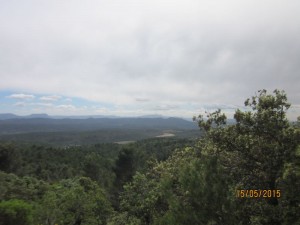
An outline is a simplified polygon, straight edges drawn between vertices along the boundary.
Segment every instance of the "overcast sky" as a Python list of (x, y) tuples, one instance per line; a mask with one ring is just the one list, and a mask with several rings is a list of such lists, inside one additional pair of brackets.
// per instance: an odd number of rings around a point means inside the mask
[(0, 0), (0, 113), (12, 112), (17, 114), (46, 113), (54, 115), (94, 115), (92, 114), (131, 116), (154, 114), (170, 116), (192, 117), (206, 110), (211, 111), (220, 107), (230, 116), (237, 107), (242, 107), (245, 99), (253, 95), (261, 88), (272, 92), (275, 88), (285, 90), (292, 105), (289, 117), (294, 120), (300, 113), (300, 0), (181, 0), (79, 0)]

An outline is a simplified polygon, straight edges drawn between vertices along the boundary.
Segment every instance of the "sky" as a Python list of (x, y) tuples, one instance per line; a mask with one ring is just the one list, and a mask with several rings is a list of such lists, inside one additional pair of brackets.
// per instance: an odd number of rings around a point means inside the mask
[(231, 118), (237, 108), (243, 108), (244, 100), (254, 95), (261, 89), (267, 89), (271, 94), (274, 89), (285, 90), (292, 107), (287, 116), (294, 120), (300, 113), (300, 1), (296, 0), (149, 0), (31, 0), (24, 1), (10, 0), (0, 0), (0, 113), (14, 113), (20, 115), (27, 115), (37, 113), (46, 113), (50, 115), (106, 115), (129, 116), (154, 115), (174, 116), (190, 118), (206, 111), (211, 112), (219, 108)]

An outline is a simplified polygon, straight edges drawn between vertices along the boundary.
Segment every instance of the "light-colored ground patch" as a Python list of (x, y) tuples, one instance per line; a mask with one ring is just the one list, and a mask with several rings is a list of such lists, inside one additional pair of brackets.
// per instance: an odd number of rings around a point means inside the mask
[(160, 138), (167, 137), (172, 137), (176, 135), (172, 133), (164, 133), (161, 135), (155, 136)]
[(116, 142), (114, 143), (121, 144), (128, 144), (136, 142), (137, 141), (118, 141), (120, 142)]

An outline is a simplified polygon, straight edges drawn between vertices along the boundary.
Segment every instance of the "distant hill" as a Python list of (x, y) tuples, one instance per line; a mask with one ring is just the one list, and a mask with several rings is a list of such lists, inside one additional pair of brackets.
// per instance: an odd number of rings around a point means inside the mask
[(15, 119), (20, 119), (35, 118), (52, 118), (48, 115), (46, 114), (33, 114), (26, 116), (21, 116), (10, 113), (6, 113), (4, 114), (0, 114), (0, 120)]
[(51, 117), (47, 114), (32, 114), (28, 116), (23, 117), (26, 118), (49, 118)]
[(0, 120), (12, 119), (21, 118), (21, 117), (11, 113), (6, 113), (4, 114), (0, 114)]

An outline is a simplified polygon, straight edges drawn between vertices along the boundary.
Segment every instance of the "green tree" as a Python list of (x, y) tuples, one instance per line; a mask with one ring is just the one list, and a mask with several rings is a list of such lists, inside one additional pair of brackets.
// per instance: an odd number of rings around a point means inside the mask
[(136, 171), (136, 153), (134, 149), (132, 148), (125, 148), (120, 151), (117, 159), (115, 165), (114, 171), (116, 175), (115, 184), (115, 186), (118, 192), (122, 190), (125, 183), (130, 181)]
[(101, 173), (100, 175), (101, 165), (101, 156), (93, 152), (85, 156), (83, 164), (84, 164), (83, 168), (85, 173), (85, 176), (90, 177), (92, 180), (97, 181), (101, 179)]
[(300, 190), (300, 146), (298, 146), (295, 156), (293, 160), (287, 163), (285, 163), (283, 175), (279, 182), (280, 182), (280, 188), (285, 191), (282, 197), (279, 201), (282, 207), (283, 225), (296, 224), (300, 224), (300, 194), (299, 196)]
[[(206, 156), (201, 153), (202, 149), (196, 148), (187, 148), (176, 151), (168, 160), (161, 162), (153, 162), (151, 167), (145, 174), (137, 173), (131, 182), (125, 185), (125, 189), (121, 196), (120, 213), (114, 217), (111, 224), (135, 224), (134, 221), (140, 221), (137, 223), (141, 225), (152, 224), (176, 225), (185, 224), (234, 224), (234, 217), (232, 213), (233, 208), (231, 204), (234, 193), (231, 189), (230, 180), (219, 163), (216, 157)], [(207, 148), (212, 146), (206, 146)]]
[(88, 178), (82, 177), (70, 179), (60, 181), (58, 184), (53, 185), (52, 189), (46, 193), (40, 204), (40, 211), (36, 213), (38, 214), (40, 223), (47, 225), (61, 224), (78, 225), (99, 225), (106, 224), (106, 221), (112, 211), (110, 204), (103, 190), (99, 187), (97, 183)]
[(118, 225), (129, 224), (138, 224), (140, 225), (153, 224), (156, 218), (161, 218), (164, 213), (168, 210), (168, 205), (166, 196), (164, 196), (164, 185), (162, 181), (163, 177), (167, 177), (174, 176), (174, 180), (178, 178), (178, 169), (180, 166), (185, 164), (187, 157), (193, 157), (188, 148), (182, 151), (179, 151), (166, 161), (158, 163), (157, 161), (148, 162), (149, 169), (144, 173), (136, 173), (134, 176), (132, 181), (124, 185), (124, 192), (121, 193), (120, 200), (120, 208), (119, 213), (112, 218), (110, 224)]
[(48, 189), (49, 185), (45, 182), (40, 180), (34, 179), (36, 178), (26, 176), (24, 177), (19, 177), (13, 174), (8, 174), (4, 172), (0, 172), (0, 201), (4, 200), (17, 199), (23, 200), (27, 202), (35, 202), (42, 198), (44, 194)]
[[(286, 163), (290, 163), (295, 156), (297, 147), (300, 142), (299, 130), (292, 126), (286, 118), (286, 113), (290, 106), (284, 91), (274, 90), (273, 95), (268, 94), (266, 90), (260, 90), (257, 95), (245, 101), (245, 105), (249, 110), (245, 111), (237, 110), (234, 115), (236, 122), (234, 125), (226, 126), (226, 116), (219, 110), (213, 113), (209, 114), (206, 121), (202, 115), (195, 119), (198, 123), (201, 129), (205, 130), (207, 141), (214, 146), (209, 153), (218, 157), (225, 169), (232, 177), (237, 189), (262, 189), (273, 190), (280, 189), (280, 181), (283, 175)], [(242, 224), (254, 223), (259, 224), (281, 224), (283, 220), (282, 209), (277, 197), (263, 200), (255, 201), (244, 200), (237, 201), (240, 209), (238, 211)], [(282, 193), (286, 194), (285, 189)]]
[(13, 172), (17, 170), (21, 162), (21, 159), (18, 151), (14, 145), (10, 144), (4, 144), (0, 143), (0, 170), (7, 172)]
[(0, 202), (0, 225), (31, 225), (32, 223), (32, 206), (29, 204), (21, 200), (13, 199), (12, 200)]
[[(191, 161), (180, 171), (178, 182), (179, 189), (181, 189), (181, 194), (176, 193), (176, 191), (171, 194), (168, 201), (170, 206), (169, 212), (164, 217), (168, 219), (167, 221), (163, 220), (165, 224), (178, 224), (178, 225), (187, 223), (194, 224), (234, 224), (232, 217), (232, 210), (230, 198), (232, 195), (229, 191), (229, 187), (228, 178), (219, 164), (216, 157), (202, 157)], [(173, 190), (167, 186), (167, 190)]]

